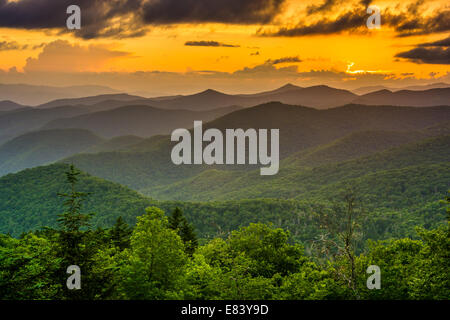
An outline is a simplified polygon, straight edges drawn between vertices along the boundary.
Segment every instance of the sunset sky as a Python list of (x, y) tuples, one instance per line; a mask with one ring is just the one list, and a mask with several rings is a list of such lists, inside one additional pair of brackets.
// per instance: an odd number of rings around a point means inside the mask
[[(148, 95), (161, 95), (179, 93), (190, 93), (210, 88), (232, 93), (257, 91), (271, 89), (289, 82), (302, 86), (321, 84), (350, 89), (370, 85), (385, 85), (394, 87), (439, 82), (450, 82), (450, 6), (447, 0), (410, 1), (326, 0), (313, 1), (291, 0), (81, 0), (0, 0), (0, 83), (23, 83), (49, 85), (71, 85), (90, 84), (105, 85), (120, 90)], [(67, 30), (66, 25), (66, 8), (74, 3), (80, 6), (82, 19), (81, 30)], [(371, 4), (381, 8), (381, 29), (368, 29), (366, 8)]]

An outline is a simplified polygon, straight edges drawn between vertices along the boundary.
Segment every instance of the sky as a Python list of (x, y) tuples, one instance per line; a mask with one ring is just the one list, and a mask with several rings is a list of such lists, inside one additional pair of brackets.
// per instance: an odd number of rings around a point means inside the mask
[[(304, 86), (324, 84), (340, 88), (353, 89), (366, 86), (381, 85), (396, 87), (443, 82), (450, 83), (450, 3), (445, 0), (416, 0), (412, 1), (328, 0), (308, 1), (292, 0), (98, 0), (0, 0), (0, 83), (20, 83), (63, 86), (92, 84), (109, 86), (118, 90), (150, 96), (193, 93), (210, 88), (230, 93), (248, 93), (272, 89), (288, 83)], [(81, 10), (81, 30), (70, 30), (66, 27), (67, 9), (71, 5), (78, 5)], [(379, 29), (369, 29), (366, 24), (368, 17), (367, 8), (374, 5), (380, 9), (381, 25)]]

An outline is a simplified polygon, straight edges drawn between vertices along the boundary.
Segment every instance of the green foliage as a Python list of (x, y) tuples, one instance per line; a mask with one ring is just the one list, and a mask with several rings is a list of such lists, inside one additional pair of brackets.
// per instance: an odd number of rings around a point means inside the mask
[[(0, 232), (17, 236), (24, 232), (38, 229), (42, 227), (57, 227), (57, 215), (64, 211), (64, 206), (58, 194), (70, 192), (70, 186), (65, 183), (65, 172), (69, 169), (69, 165), (61, 164), (55, 164), (50, 166), (28, 169), (16, 174), (11, 174), (0, 178)], [(131, 225), (135, 224), (136, 218), (150, 204), (150, 200), (127, 188), (86, 174), (82, 172), (78, 177), (78, 191), (90, 194), (84, 203), (83, 209), (87, 212), (93, 212), (97, 214), (91, 219), (92, 226), (111, 227), (119, 216), (123, 217), (124, 221)]]
[[(450, 248), (449, 232), (448, 226), (428, 231), (421, 229), (417, 229), (421, 240), (402, 239), (377, 242), (370, 242), (368, 253), (360, 256), (357, 262), (360, 276), (359, 291), (364, 299), (414, 299), (429, 300), (434, 299), (447, 300), (450, 295), (450, 283), (448, 275), (450, 268), (449, 260)], [(378, 265), (381, 270), (381, 290), (367, 290), (365, 281), (364, 272), (369, 265)]]
[(176, 207), (169, 218), (169, 228), (176, 231), (181, 238), (185, 246), (185, 250), (187, 254), (192, 255), (195, 251), (198, 245), (198, 240), (192, 225), (188, 223), (182, 212), (180, 208)]
[(33, 299), (38, 300), (55, 299), (62, 287), (63, 283), (55, 281), (60, 263), (61, 259), (54, 254), (55, 248), (50, 240), (31, 234), (27, 234), (20, 240), (6, 236), (0, 235), (0, 299), (7, 300), (28, 300)]
[(119, 290), (125, 297), (132, 299), (172, 299), (181, 298), (182, 290), (182, 277), (187, 261), (182, 241), (175, 231), (168, 228), (168, 221), (162, 210), (155, 208), (148, 208), (145, 215), (139, 217), (131, 238), (131, 248), (124, 251), (121, 256), (124, 261), (121, 270), (121, 274), (124, 279)]
[(128, 224), (127, 225), (121, 216), (117, 219), (117, 220), (115, 224), (112, 228), (110, 234), (111, 232), (111, 238), (113, 242), (114, 246), (115, 246), (121, 250), (126, 249), (124, 248), (129, 248), (132, 231)]
[[(65, 279), (60, 279), (59, 270), (64, 264), (57, 249), (58, 231), (47, 230), (38, 234), (28, 234), (20, 239), (0, 235), (0, 299), (135, 299), (242, 299), (246, 300), (265, 299), (371, 299), (447, 299), (450, 293), (448, 276), (449, 230), (443, 227), (429, 231), (417, 229), (421, 240), (402, 239), (370, 243), (368, 251), (356, 257), (357, 294), (350, 290), (344, 277), (337, 276), (337, 271), (349, 276), (351, 271), (348, 260), (339, 258), (324, 265), (317, 265), (312, 258), (304, 255), (301, 246), (290, 241), (289, 232), (264, 224), (253, 224), (235, 231), (226, 239), (215, 238), (202, 246), (190, 257), (184, 251), (184, 245), (176, 231), (170, 228), (168, 219), (160, 209), (151, 207), (140, 217), (131, 237), (130, 247), (122, 250), (113, 244), (113, 230), (84, 231), (83, 246), (94, 248), (87, 273), (82, 271), (82, 289), (79, 296), (63, 294)], [(381, 269), (381, 290), (368, 290), (366, 286), (366, 270), (369, 265), (378, 265)]]

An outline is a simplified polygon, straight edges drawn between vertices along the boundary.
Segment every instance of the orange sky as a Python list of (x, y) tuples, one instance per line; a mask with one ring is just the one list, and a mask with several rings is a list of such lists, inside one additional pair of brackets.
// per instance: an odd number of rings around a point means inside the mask
[[(413, 49), (417, 45), (441, 40), (449, 36), (449, 31), (405, 37), (399, 37), (393, 27), (382, 23), (381, 30), (369, 30), (365, 28), (355, 33), (345, 31), (335, 34), (324, 34), (290, 37), (273, 36), (269, 37), (260, 36), (260, 32), (275, 30), (281, 27), (292, 27), (300, 23), (307, 25), (322, 19), (334, 20), (344, 11), (353, 9), (359, 1), (343, 1), (331, 10), (308, 16), (305, 12), (310, 5), (318, 5), (324, 1), (308, 1), (292, 0), (285, 3), (283, 11), (269, 24), (240, 25), (223, 23), (181, 24), (149, 26), (146, 35), (134, 38), (101, 38), (86, 40), (69, 33), (58, 35), (58, 30), (53, 29), (37, 30), (10, 28), (0, 28), (0, 42), (19, 44), (20, 49), (0, 50), (0, 69), (6, 71), (0, 82), (17, 82), (19, 78), (7, 73), (12, 67), (20, 73), (46, 72), (55, 73), (78, 73), (83, 72), (106, 73), (115, 72), (124, 73), (158, 71), (186, 74), (191, 72), (212, 71), (229, 75), (241, 70), (251, 69), (284, 57), (297, 57), (301, 62), (280, 63), (267, 68), (268, 82), (274, 84), (286, 81), (297, 83), (316, 82), (308, 77), (308, 72), (320, 70), (357, 75), (354, 71), (370, 71), (375, 74), (389, 74), (397, 79), (408, 77), (433, 81), (448, 81), (449, 64), (418, 63), (404, 59), (394, 58), (396, 54)], [(420, 10), (420, 15), (427, 16), (435, 10), (448, 10), (447, 0), (439, 1), (425, 1)], [(383, 10), (390, 8), (399, 11), (417, 1), (373, 1)], [(186, 46), (186, 41), (213, 41), (239, 47), (220, 47)], [(229, 91), (239, 91), (243, 82), (252, 80), (251, 74), (241, 78), (236, 75), (233, 85), (226, 86)], [(340, 83), (342, 87), (360, 85), (349, 77)], [(271, 77), (272, 69), (289, 68), (286, 79), (281, 71)], [(298, 76), (292, 75), (289, 70), (297, 70)], [(34, 82), (30, 75), (23, 81)], [(121, 83), (113, 83), (117, 87), (121, 87)], [(199, 79), (199, 88), (204, 84)], [(244, 86), (248, 90), (252, 90), (251, 86)], [(217, 86), (224, 82), (217, 80)]]

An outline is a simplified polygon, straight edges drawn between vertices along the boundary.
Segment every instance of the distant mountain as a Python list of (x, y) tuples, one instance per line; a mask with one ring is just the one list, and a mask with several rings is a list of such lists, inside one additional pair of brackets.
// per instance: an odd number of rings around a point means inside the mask
[(126, 148), (138, 144), (146, 139), (135, 136), (129, 135), (127, 136), (122, 136), (110, 139), (99, 144), (93, 146), (85, 150), (84, 152), (89, 153), (109, 152), (121, 150)]
[(77, 129), (63, 129), (61, 130), (51, 130), (32, 132), (22, 135), (0, 146), (0, 176), (8, 173), (15, 172), (28, 168), (34, 167), (50, 163), (83, 151), (95, 145), (102, 143), (103, 140), (89, 131)]
[(86, 114), (72, 118), (58, 119), (51, 121), (42, 128), (46, 129), (67, 128), (80, 128), (89, 130), (103, 137), (109, 138), (128, 135), (134, 135), (142, 137), (149, 137), (154, 135), (171, 133), (174, 129), (181, 128), (192, 128), (194, 120), (209, 121), (216, 118), (239, 109), (239, 107), (231, 107), (223, 108), (202, 112), (197, 112), (186, 110), (164, 110), (152, 107), (135, 105), (117, 108), (116, 109)]
[(396, 91), (394, 90), (396, 89), (380, 85), (375, 85), (377, 86), (369, 86), (361, 87), (356, 89), (350, 90), (354, 93), (358, 95), (363, 95), (374, 92), (384, 90)]
[(213, 90), (207, 90), (197, 94), (159, 101), (155, 102), (154, 106), (167, 109), (179, 109), (202, 110), (212, 109), (232, 105), (236, 105), (245, 107), (249, 107), (265, 103), (276, 101), (288, 104), (298, 105), (312, 107), (322, 109), (348, 104), (358, 96), (346, 90), (337, 89), (326, 86), (316, 86), (305, 88), (297, 87), (292, 85), (288, 85), (272, 91), (254, 94), (242, 95), (229, 95)]
[(341, 190), (347, 185), (351, 185), (367, 197), (373, 203), (392, 203), (402, 196), (411, 203), (423, 203), (423, 198), (436, 200), (445, 195), (450, 177), (450, 136), (441, 136), (404, 145), (371, 155), (353, 160), (327, 164), (313, 168), (308, 168), (298, 164), (282, 165), (278, 175), (267, 177), (260, 175), (258, 170), (238, 174), (217, 169), (205, 171), (199, 174), (165, 186), (152, 187), (140, 191), (154, 198), (187, 201), (235, 200), (242, 199), (267, 198), (286, 198), (309, 199), (320, 197), (321, 200), (328, 200), (338, 195), (336, 191)]
[(388, 90), (394, 92), (404, 90), (409, 90), (422, 91), (430, 89), (442, 88), (446, 88), (450, 87), (450, 84), (449, 84), (441, 82), (439, 83), (435, 83), (426, 85), (406, 86), (408, 87), (399, 88), (389, 87), (380, 85), (376, 86), (368, 86), (359, 88), (352, 90), (351, 91), (356, 94), (361, 95), (362, 95), (373, 92), (383, 90)]
[(270, 95), (274, 94), (283, 93), (290, 91), (304, 89), (301, 87), (297, 86), (290, 83), (287, 84), (274, 90), (268, 91), (263, 92), (254, 94), (242, 94), (238, 96), (247, 97), (258, 97)]
[[(350, 105), (334, 109), (322, 110), (276, 103), (271, 103), (237, 111), (205, 124), (203, 129), (216, 128), (223, 130), (230, 128), (256, 128), (280, 128), (280, 157), (284, 159), (298, 152), (332, 143), (336, 140), (359, 131), (418, 131), (450, 119), (450, 107), (420, 108), (396, 107), (381, 107)], [(168, 136), (156, 136), (125, 149), (126, 152), (111, 152), (99, 154), (91, 154), (75, 155), (63, 161), (72, 162), (85, 171), (97, 176), (129, 186), (137, 190), (146, 190), (171, 184), (184, 179), (192, 178), (206, 171), (217, 170), (221, 175), (219, 180), (241, 175), (242, 171), (259, 168), (259, 166), (177, 166), (172, 163), (170, 155), (173, 144)], [(403, 142), (409, 139), (401, 134), (396, 137), (385, 137), (381, 134), (371, 142), (366, 142), (372, 146), (362, 147), (360, 156)], [(344, 154), (352, 146), (345, 145), (341, 155), (337, 154), (335, 161), (352, 158), (358, 155), (356, 150), (350, 150), (348, 155)], [(355, 140), (364, 145), (364, 140), (361, 136)], [(328, 146), (329, 150), (333, 151), (332, 146)]]
[(9, 111), (18, 110), (26, 107), (26, 106), (18, 104), (14, 102), (7, 100), (3, 101), (0, 101), (0, 112), (5, 111)]
[(130, 105), (141, 105), (150, 106), (162, 109), (180, 109), (196, 111), (203, 111), (232, 106), (250, 107), (264, 103), (273, 102), (311, 107), (319, 109), (325, 109), (345, 105), (350, 103), (376, 105), (423, 106), (441, 105), (448, 100), (447, 88), (442, 91), (433, 91), (429, 89), (435, 86), (445, 88), (446, 84), (440, 83), (434, 85), (424, 86), (421, 93), (414, 90), (391, 92), (382, 86), (366, 87), (355, 90), (357, 94), (365, 94), (361, 96), (346, 90), (338, 89), (322, 85), (305, 88), (289, 84), (274, 90), (259, 93), (231, 95), (210, 89), (195, 94), (182, 96), (183, 95), (148, 98), (125, 94), (114, 94), (93, 96), (73, 99), (61, 99), (40, 105), (39, 108), (47, 108), (65, 105), (82, 105), (88, 108), (93, 112), (109, 110)]
[(450, 87), (448, 88), (443, 88), (431, 89), (422, 91), (404, 90), (394, 92), (387, 90), (382, 90), (366, 94), (355, 99), (353, 103), (368, 105), (386, 105), (403, 106), (426, 107), (444, 105), (450, 105)]
[(16, 111), (0, 114), (0, 144), (17, 136), (27, 132), (37, 130), (48, 122), (54, 119), (67, 117), (71, 117), (83, 114), (90, 111), (80, 106), (63, 106), (61, 107), (47, 109), (27, 108)]
[(40, 105), (39, 108), (46, 108), (64, 105), (82, 105), (88, 108), (92, 111), (102, 111), (132, 105), (142, 105), (151, 106), (162, 109), (180, 109), (196, 111), (204, 111), (233, 106), (250, 107), (264, 103), (272, 102), (276, 101), (288, 104), (307, 106), (321, 109), (339, 106), (347, 104), (359, 97), (349, 91), (333, 88), (326, 86), (316, 86), (304, 88), (288, 84), (280, 88), (270, 91), (253, 94), (247, 94), (233, 95), (222, 93), (218, 91), (210, 89), (195, 94), (182, 96), (183, 95), (150, 98), (146, 98), (124, 94), (110, 95), (104, 95), (74, 99), (64, 99), (53, 101)]
[(338, 139), (328, 144), (325, 144), (296, 153), (290, 156), (284, 162), (285, 165), (290, 165), (314, 167), (320, 166), (326, 164), (354, 159), (372, 154), (394, 147), (427, 138), (431, 133), (427, 134), (421, 131), (359, 131)]
[(426, 85), (422, 85), (410, 86), (399, 89), (393, 91), (404, 90), (420, 90), (418, 91), (424, 90), (440, 88), (449, 88), (450, 86), (450, 84), (442, 82), (438, 82), (440, 83), (435, 83)]
[(84, 97), (74, 98), (58, 99), (36, 106), (43, 109), (48, 108), (52, 108), (60, 106), (74, 105), (93, 106), (100, 104), (99, 108), (98, 110), (94, 107), (92, 110), (102, 111), (108, 109), (106, 106), (110, 100), (115, 103), (119, 103), (121, 104), (111, 106), (111, 109), (116, 107), (123, 106), (124, 103), (135, 102), (140, 100), (144, 100), (146, 99), (141, 97), (125, 94), (104, 94), (102, 95), (90, 96)]
[(117, 91), (108, 87), (93, 85), (78, 86), (62, 87), (40, 86), (21, 84), (0, 84), (0, 100), (10, 100), (20, 104), (35, 106), (52, 100), (66, 98), (76, 98), (104, 94), (110, 94), (117, 93)]
[[(69, 192), (69, 186), (66, 181), (65, 173), (68, 169), (68, 165), (58, 164), (25, 170), (18, 173), (0, 177), (0, 233), (10, 233), (14, 236), (18, 236), (22, 233), (45, 226), (56, 227), (58, 215), (64, 212), (63, 200), (59, 197), (57, 193)], [(150, 200), (137, 193), (123, 186), (94, 177), (83, 173), (79, 178), (79, 182), (77, 186), (77, 191), (89, 193), (88, 199), (83, 205), (83, 212), (95, 214), (91, 222), (97, 226), (112, 226), (118, 217), (122, 216), (127, 223), (134, 224), (137, 216), (142, 215), (150, 204)]]

